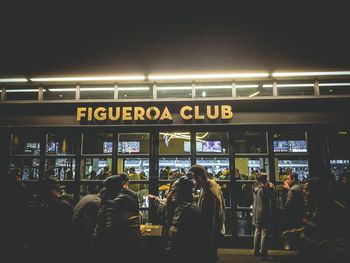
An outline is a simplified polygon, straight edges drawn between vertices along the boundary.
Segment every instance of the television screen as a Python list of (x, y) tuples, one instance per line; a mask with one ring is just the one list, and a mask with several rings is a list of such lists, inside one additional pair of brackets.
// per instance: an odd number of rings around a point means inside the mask
[(112, 144), (113, 146), (112, 142), (104, 142), (103, 145), (103, 153), (112, 153)]
[(50, 153), (57, 153), (58, 151), (58, 142), (48, 142), (47, 145), (47, 152)]
[(40, 150), (40, 143), (38, 142), (27, 142), (25, 146), (24, 152), (27, 153), (29, 153), (38, 154)]
[(305, 140), (299, 140), (297, 141), (288, 141), (288, 144), (289, 152), (307, 152), (307, 144)]
[(138, 141), (121, 141), (123, 142), (118, 142), (118, 152), (121, 153), (139, 153), (140, 151), (140, 142)]
[(289, 152), (288, 141), (274, 141), (274, 152)]
[(202, 144), (202, 151), (205, 152), (220, 152), (221, 154), (222, 150), (221, 145), (221, 141), (204, 141)]

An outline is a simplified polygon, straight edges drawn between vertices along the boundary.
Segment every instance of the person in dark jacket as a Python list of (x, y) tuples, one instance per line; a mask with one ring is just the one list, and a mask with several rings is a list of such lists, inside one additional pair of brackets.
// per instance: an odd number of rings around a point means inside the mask
[(290, 175), (290, 183), (286, 201), (285, 204), (287, 219), (288, 228), (290, 229), (294, 228), (298, 228), (302, 226), (302, 221), (304, 217), (305, 213), (304, 212), (304, 201), (302, 185), (299, 182), (297, 173), (293, 173), (291, 174)]
[(257, 176), (257, 182), (253, 186), (253, 211), (252, 209), (253, 217), (253, 222), (252, 222), (255, 227), (254, 240), (254, 250), (253, 252), (255, 256), (262, 255), (264, 259), (268, 259), (268, 233), (271, 221), (271, 211), (272, 213), (271, 204), (271, 200), (274, 189), (273, 185), (268, 183), (267, 180), (268, 175), (266, 173), (262, 173)]
[(141, 259), (142, 251), (140, 225), (138, 210), (138, 204), (134, 197), (122, 191), (123, 187), (123, 179), (119, 176), (112, 176), (107, 179), (107, 185), (111, 185), (115, 191), (116, 197), (114, 198), (110, 195), (103, 196), (102, 203), (100, 208), (98, 224), (95, 229), (95, 237), (99, 251), (97, 257), (99, 261), (106, 262), (112, 258), (116, 258), (121, 261), (136, 262)]
[(24, 231), (24, 227), (27, 221), (27, 204), (28, 200), (27, 191), (25, 186), (22, 180), (22, 170), (19, 168), (11, 168), (8, 172), (7, 176), (1, 196), (1, 206), (4, 210), (3, 209), (2, 219), (4, 220), (4, 224), (1, 226), (5, 228), (1, 231), (1, 235), (4, 241), (4, 245), (6, 246), (8, 260), (12, 259), (19, 262), (23, 260), (23, 253)]
[[(38, 250), (39, 262), (71, 262), (72, 236), (72, 231), (71, 222), (73, 209), (71, 204), (67, 201), (60, 197), (59, 190), (59, 185), (56, 177), (49, 177), (40, 182), (40, 198), (42, 202), (39, 212), (38, 225)], [(62, 251), (62, 253), (57, 253), (58, 251)]]
[(202, 234), (201, 221), (202, 223), (201, 213), (198, 204), (193, 199), (193, 191), (194, 185), (192, 179), (184, 176), (175, 181), (172, 189), (175, 207), (173, 216), (169, 230), (168, 239), (166, 247), (166, 253), (171, 262), (198, 262), (203, 261), (200, 259), (202, 247)]
[(208, 262), (217, 262), (218, 257), (217, 252), (220, 239), (225, 232), (225, 205), (222, 192), (220, 186), (212, 180), (208, 178), (207, 172), (205, 168), (199, 165), (195, 164), (189, 169), (188, 176), (192, 176), (194, 178), (196, 187), (201, 189), (198, 201), (198, 204), (201, 210), (203, 218), (204, 238), (205, 253), (206, 253), (205, 257)]

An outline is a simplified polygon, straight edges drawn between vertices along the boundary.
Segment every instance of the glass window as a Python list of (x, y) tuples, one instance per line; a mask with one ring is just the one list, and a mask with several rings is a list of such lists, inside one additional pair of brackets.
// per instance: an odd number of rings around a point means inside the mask
[(277, 90), (278, 96), (286, 96), (305, 95), (314, 95), (314, 83), (302, 82), (296, 82), (294, 83), (277, 83)]
[(80, 99), (114, 99), (114, 85), (108, 84), (110, 85), (81, 85), (80, 88)]
[(87, 133), (83, 135), (83, 153), (86, 154), (109, 154), (111, 155), (113, 151), (113, 134), (111, 133)]
[(20, 86), (16, 86), (16, 87), (7, 88), (6, 91), (6, 100), (38, 100), (38, 94), (39, 88), (35, 87)]
[(207, 169), (208, 174), (211, 179), (218, 180), (230, 180), (229, 167), (229, 160), (228, 158), (208, 157), (204, 157), (200, 158), (197, 158), (197, 163)]
[(160, 132), (159, 135), (159, 153), (162, 154), (190, 154), (191, 150), (190, 143), (190, 132)]
[[(118, 173), (127, 172), (130, 176), (130, 180), (148, 180), (149, 176), (149, 159), (147, 158), (136, 158), (138, 157), (132, 158), (128, 157), (124, 157), (122, 158), (118, 158)], [(134, 168), (135, 172), (135, 175), (131, 175), (131, 171), (130, 168)]]
[(232, 97), (232, 83), (226, 82), (222, 83), (197, 83), (196, 86), (196, 97), (203, 97), (201, 98), (210, 97)]
[(149, 211), (147, 210), (141, 210), (142, 217), (142, 221), (141, 224), (145, 224), (149, 222)]
[(50, 176), (54, 176), (58, 178), (58, 180), (74, 180), (75, 178), (75, 170), (76, 164), (75, 159), (71, 158), (50, 158), (45, 161), (45, 177)]
[(39, 178), (40, 159), (38, 158), (29, 158), (27, 157), (21, 158), (17, 157), (19, 158), (11, 158), (10, 163), (10, 168), (14, 168), (16, 167), (22, 169), (22, 180), (26, 181), (29, 180), (38, 180)]
[(163, 157), (159, 157), (159, 179), (164, 180), (171, 180), (172, 176), (172, 175), (175, 171), (179, 171), (185, 173), (186, 173), (191, 166), (191, 161), (189, 157), (187, 158), (183, 158), (171, 157), (167, 158)]
[(229, 152), (228, 133), (224, 132), (197, 132), (196, 135), (196, 151), (197, 153), (210, 154), (210, 153), (221, 154), (219, 153), (225, 154)]
[[(81, 180), (103, 180), (109, 175), (111, 175), (112, 163), (112, 158), (109, 158), (93, 157), (91, 158), (85, 158), (81, 160), (81, 170), (80, 177), (81, 175)], [(103, 168), (108, 167), (108, 171)]]
[(331, 172), (333, 176), (335, 181), (338, 181), (341, 174), (348, 173), (350, 172), (350, 168), (349, 159), (332, 159), (334, 160), (330, 160), (330, 164)]
[(348, 82), (334, 82), (330, 83), (319, 83), (320, 95), (350, 95), (350, 83)]
[(340, 131), (330, 132), (328, 136), (329, 140), (329, 145), (330, 153), (333, 154), (349, 154), (350, 152), (350, 131), (346, 130), (338, 130)]
[(36, 155), (40, 155), (40, 135), (31, 135), (25, 134), (27, 135), (21, 134), (13, 134), (12, 138), (11, 151), (12, 154), (21, 154)]
[(287, 159), (275, 158), (275, 168), (276, 180), (284, 181), (286, 178), (286, 176), (292, 172), (298, 174), (299, 180), (299, 181), (303, 182), (309, 177), (309, 173), (308, 160), (300, 158), (298, 159)]
[(118, 136), (118, 153), (121, 154), (148, 154), (149, 152), (149, 133), (119, 133)]
[(246, 210), (243, 210), (237, 211), (237, 228), (238, 236), (254, 235), (254, 228), (252, 224), (252, 210), (250, 209)]
[(273, 94), (273, 87), (271, 83), (248, 83), (242, 82), (244, 83), (236, 83), (236, 96), (239, 97), (251, 97), (268, 96), (272, 96)]
[[(256, 176), (258, 175), (260, 169), (260, 172), (265, 172), (269, 175), (269, 171), (268, 158), (262, 157), (255, 157), (251, 158), (245, 157), (243, 158), (235, 158), (235, 168), (239, 170), (237, 171), (236, 169), (236, 175), (239, 179), (237, 180), (256, 180)], [(238, 176), (237, 174), (238, 171)]]
[(157, 98), (192, 98), (192, 83), (183, 83), (181, 84), (178, 83), (174, 84), (163, 84), (157, 85)]
[(75, 140), (73, 136), (71, 135), (64, 135), (48, 134), (47, 136), (46, 153), (51, 154), (71, 154), (75, 153), (74, 144)]
[(45, 86), (43, 92), (43, 99), (46, 100), (75, 100), (76, 98), (76, 86), (74, 85), (60, 85), (58, 86)]
[(118, 87), (118, 99), (152, 99), (153, 97), (153, 88), (152, 86), (148, 84), (142, 85), (139, 84), (133, 85), (132, 84), (128, 85), (123, 84)]
[(306, 153), (307, 151), (307, 143), (304, 131), (286, 131), (282, 132), (277, 132), (273, 134), (273, 138), (274, 152), (277, 153)]
[(266, 132), (250, 131), (243, 131), (241, 132), (235, 132), (233, 136), (234, 136), (234, 143), (233, 141), (234, 151), (237, 153), (267, 153)]

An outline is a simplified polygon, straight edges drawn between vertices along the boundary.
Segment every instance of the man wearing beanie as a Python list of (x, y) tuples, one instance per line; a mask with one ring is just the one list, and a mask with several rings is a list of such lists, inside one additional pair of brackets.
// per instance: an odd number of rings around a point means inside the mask
[(199, 165), (195, 164), (189, 170), (189, 174), (194, 177), (195, 183), (197, 188), (200, 188), (200, 193), (199, 197), (198, 204), (202, 212), (203, 223), (205, 231), (206, 231), (204, 239), (205, 239), (204, 244), (207, 253), (206, 257), (209, 262), (217, 262), (217, 254), (219, 238), (224, 234), (225, 230), (224, 224), (225, 220), (225, 206), (221, 189), (219, 185), (212, 180), (208, 178), (207, 172), (205, 168)]

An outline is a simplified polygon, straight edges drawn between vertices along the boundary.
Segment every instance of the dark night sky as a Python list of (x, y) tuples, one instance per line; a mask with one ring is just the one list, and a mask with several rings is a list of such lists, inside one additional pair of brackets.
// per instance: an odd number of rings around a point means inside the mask
[(0, 43), (0, 77), (25, 75), (34, 76), (121, 74), (129, 73), (142, 74), (161, 73), (228, 72), (244, 70), (266, 71), (281, 70), (323, 70), (350, 69), (350, 48), (349, 28), (350, 23), (345, 6), (336, 5), (328, 6), (311, 6), (300, 5), (296, 2), (278, 1), (284, 5), (265, 5), (257, 6), (251, 0), (245, 5), (222, 5), (220, 1), (213, 1), (211, 5), (197, 4), (177, 5), (175, 0), (173, 4), (153, 5), (141, 5), (137, 2), (115, 6), (85, 4), (79, 5), (47, 4), (46, 6), (29, 4), (14, 4), (1, 8), (0, 25), (1, 34)]

